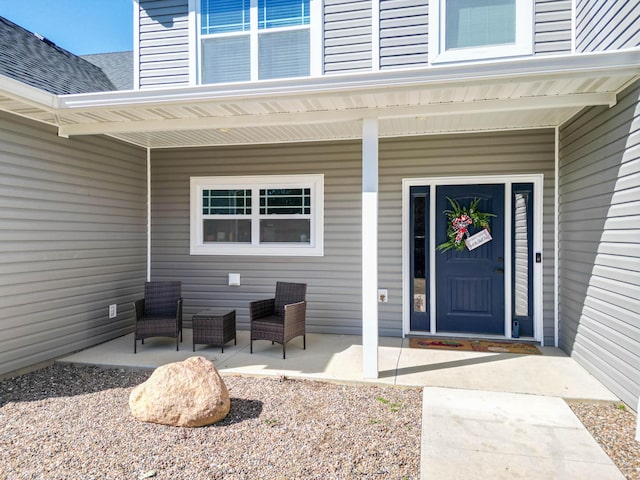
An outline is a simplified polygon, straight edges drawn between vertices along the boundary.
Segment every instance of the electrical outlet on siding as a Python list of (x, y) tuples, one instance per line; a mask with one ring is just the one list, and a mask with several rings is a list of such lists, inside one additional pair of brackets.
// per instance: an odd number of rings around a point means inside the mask
[(110, 305), (109, 306), (109, 318), (111, 319), (116, 317), (117, 315), (117, 304), (112, 304)]

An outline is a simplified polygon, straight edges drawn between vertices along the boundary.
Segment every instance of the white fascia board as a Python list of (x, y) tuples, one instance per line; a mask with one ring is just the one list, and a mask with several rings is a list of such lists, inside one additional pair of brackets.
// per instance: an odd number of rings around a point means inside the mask
[(23, 102), (38, 108), (51, 112), (58, 108), (58, 96), (35, 87), (26, 84), (0, 74), (0, 95), (6, 96), (17, 101)]
[(265, 98), (274, 96), (289, 97), (313, 94), (347, 93), (375, 88), (392, 89), (401, 87), (475, 84), (480, 81), (533, 78), (539, 79), (565, 77), (577, 78), (601, 74), (609, 76), (619, 75), (640, 76), (640, 48), (616, 52), (604, 52), (546, 57), (534, 57), (460, 65), (432, 66), (424, 68), (337, 75), (280, 80), (268, 80), (253, 82), (177, 87), (138, 91), (112, 92), (60, 96), (60, 107), (64, 109), (89, 109), (105, 107), (139, 106), (174, 103), (178, 104), (198, 101)]

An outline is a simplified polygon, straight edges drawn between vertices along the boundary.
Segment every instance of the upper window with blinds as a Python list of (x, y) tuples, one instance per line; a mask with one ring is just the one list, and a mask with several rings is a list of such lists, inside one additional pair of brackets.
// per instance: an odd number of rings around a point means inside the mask
[(310, 70), (310, 0), (201, 0), (200, 19), (202, 83), (220, 83), (309, 76)]
[(430, 24), (430, 48), (429, 53), (431, 63), (462, 61), (533, 54), (533, 0), (432, 0), (430, 4), (429, 18)]

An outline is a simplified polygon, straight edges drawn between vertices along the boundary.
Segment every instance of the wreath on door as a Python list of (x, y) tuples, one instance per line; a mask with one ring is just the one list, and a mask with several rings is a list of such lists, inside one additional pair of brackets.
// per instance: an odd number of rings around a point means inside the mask
[(462, 206), (457, 201), (447, 197), (452, 208), (443, 212), (448, 218), (447, 231), (447, 241), (437, 246), (438, 251), (445, 252), (451, 249), (458, 251), (464, 250), (466, 245), (465, 240), (469, 235), (469, 227), (474, 226), (480, 230), (485, 229), (490, 232), (490, 217), (495, 217), (496, 215), (490, 213), (480, 212), (477, 207), (480, 199), (476, 198), (470, 203), (469, 207)]

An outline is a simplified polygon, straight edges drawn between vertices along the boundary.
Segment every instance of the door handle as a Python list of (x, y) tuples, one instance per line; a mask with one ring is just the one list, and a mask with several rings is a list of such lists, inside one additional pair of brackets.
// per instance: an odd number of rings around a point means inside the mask
[(504, 269), (500, 268), (499, 267), (496, 271), (497, 273), (504, 274)]

